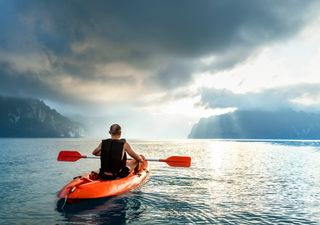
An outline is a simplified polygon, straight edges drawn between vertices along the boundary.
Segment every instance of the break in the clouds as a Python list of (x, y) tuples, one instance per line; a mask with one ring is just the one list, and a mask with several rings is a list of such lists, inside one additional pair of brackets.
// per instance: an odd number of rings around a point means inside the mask
[(5, 94), (17, 94), (61, 100), (61, 96), (74, 100), (79, 99), (91, 101), (107, 101), (109, 96), (127, 100), (162, 90), (169, 90), (189, 84), (193, 80), (195, 71), (216, 71), (228, 69), (243, 61), (265, 44), (285, 40), (299, 31), (313, 16), (314, 1), (156, 1), (1, 1), (0, 25), (1, 29), (0, 40), (0, 78), (6, 82), (1, 82), (1, 92)]
[(209, 89), (203, 89), (201, 93), (201, 101), (203, 105), (209, 108), (235, 108), (243, 110), (258, 110), (275, 111), (283, 109), (293, 109), (314, 110), (319, 108), (320, 104), (320, 84), (298, 84), (294, 85), (272, 88), (268, 88), (257, 92), (235, 93), (229, 90)]

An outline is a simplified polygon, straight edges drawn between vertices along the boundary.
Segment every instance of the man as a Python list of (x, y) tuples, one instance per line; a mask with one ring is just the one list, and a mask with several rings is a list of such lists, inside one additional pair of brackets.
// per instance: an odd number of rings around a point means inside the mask
[[(139, 164), (137, 163), (142, 163), (145, 159), (143, 155), (138, 155), (132, 148), (128, 142), (124, 139), (120, 139), (121, 135), (121, 127), (117, 124), (113, 124), (110, 128), (109, 133), (111, 136), (111, 138), (103, 140), (99, 145), (92, 153), (92, 154), (96, 156), (100, 156), (101, 165), (99, 174), (102, 179), (107, 180), (112, 180), (118, 177), (125, 177), (129, 175), (131, 169), (135, 168)], [(127, 162), (127, 157), (126, 152), (134, 159)]]

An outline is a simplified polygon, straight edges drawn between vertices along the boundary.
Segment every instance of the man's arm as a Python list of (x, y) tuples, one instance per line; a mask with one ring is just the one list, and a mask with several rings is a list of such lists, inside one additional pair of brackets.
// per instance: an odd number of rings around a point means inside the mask
[(102, 143), (100, 143), (98, 147), (94, 149), (95, 150), (91, 153), (96, 156), (100, 156), (101, 154), (101, 147)]
[(126, 142), (124, 147), (126, 152), (133, 158), (139, 162), (142, 163), (144, 159), (144, 158), (141, 154), (141, 156), (137, 154), (127, 142)]

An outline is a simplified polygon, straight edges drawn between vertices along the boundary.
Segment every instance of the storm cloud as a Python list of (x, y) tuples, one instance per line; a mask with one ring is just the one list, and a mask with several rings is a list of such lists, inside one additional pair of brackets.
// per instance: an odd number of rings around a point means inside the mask
[[(83, 91), (87, 84), (90, 92), (108, 90), (112, 89), (118, 95), (131, 88), (139, 91), (126, 92), (127, 98), (159, 90), (171, 90), (192, 82), (195, 71), (216, 71), (228, 69), (242, 62), (261, 47), (274, 42), (282, 41), (298, 32), (313, 15), (315, 1), (261, 1), (253, 0), (233, 1), (229, 0), (219, 1), (116, 1), (37, 1), (33, 0), (27, 1), (0, 1), (0, 74), (2, 94), (15, 94), (62, 99), (82, 98), (89, 93)], [(65, 89), (79, 88), (79, 94), (64, 90), (60, 91), (61, 87)], [(202, 60), (209, 57), (213, 59), (203, 64)]]

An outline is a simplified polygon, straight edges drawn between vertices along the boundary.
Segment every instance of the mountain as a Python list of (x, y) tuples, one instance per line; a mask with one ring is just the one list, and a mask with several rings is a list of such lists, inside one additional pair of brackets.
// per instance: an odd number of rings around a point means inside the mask
[(0, 137), (80, 137), (84, 135), (84, 128), (80, 123), (72, 121), (55, 110), (46, 105), (43, 101), (35, 99), (29, 99), (0, 96)]
[(200, 119), (198, 123), (194, 125), (188, 137), (189, 138), (214, 138), (237, 139), (320, 139), (320, 113), (313, 113), (299, 112), (291, 110), (284, 110), (272, 112), (264, 111), (238, 111), (231, 113)]

